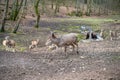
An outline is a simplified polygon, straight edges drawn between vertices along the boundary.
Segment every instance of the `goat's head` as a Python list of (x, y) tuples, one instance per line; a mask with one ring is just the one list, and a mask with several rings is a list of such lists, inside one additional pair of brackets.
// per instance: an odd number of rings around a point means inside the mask
[(55, 36), (55, 32), (51, 32), (51, 33), (47, 40), (45, 44), (46, 46), (50, 46), (50, 45), (54, 44), (58, 45), (60, 41), (60, 38)]
[(55, 32), (51, 32), (45, 44), (47, 46), (52, 45), (52, 41), (58, 37), (55, 36)]
[(50, 37), (48, 37), (54, 39), (58, 37), (55, 36), (55, 32), (51, 32)]

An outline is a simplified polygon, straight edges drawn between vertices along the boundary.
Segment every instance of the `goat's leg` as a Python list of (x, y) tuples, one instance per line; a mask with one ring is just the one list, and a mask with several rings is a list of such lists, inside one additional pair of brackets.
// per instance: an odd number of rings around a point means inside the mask
[(57, 50), (59, 48), (56, 44), (55, 46)]
[(9, 51), (9, 47), (7, 45), (5, 48), (6, 51)]
[(64, 47), (64, 51), (66, 54), (67, 48), (67, 46)]
[(37, 48), (37, 45), (35, 45), (35, 48)]
[(16, 53), (15, 45), (12, 47), (14, 53), (15, 51)]
[(12, 48), (12, 52), (15, 52), (16, 51), (15, 48)]
[(29, 50), (33, 49), (32, 48), (32, 45), (29, 45)]
[(75, 47), (74, 45), (75, 44), (70, 45), (73, 47), (73, 52)]
[(112, 35), (110, 38), (111, 42), (113, 39)]
[(8, 51), (11, 51), (11, 47), (8, 46)]
[(31, 45), (30, 44), (29, 49), (31, 49), (35, 48), (35, 45)]
[(77, 48), (77, 53), (79, 53), (78, 50), (78, 43), (75, 43), (75, 44)]

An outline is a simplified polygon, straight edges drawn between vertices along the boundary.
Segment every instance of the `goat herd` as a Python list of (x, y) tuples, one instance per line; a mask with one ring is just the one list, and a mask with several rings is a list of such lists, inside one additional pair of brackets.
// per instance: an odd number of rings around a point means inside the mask
[[(76, 33), (71, 33), (64, 35), (60, 37), (55, 37), (57, 36), (53, 33), (55, 32), (52, 32), (45, 44), (47, 47), (48, 45), (48, 49), (55, 49), (59, 47), (64, 47), (65, 49), (65, 53), (66, 51), (67, 46), (72, 46), (73, 47), (73, 51), (76, 45), (77, 46), (77, 50), (78, 50), (78, 46), (77, 35)], [(15, 51), (16, 42), (12, 39), (10, 39), (10, 36), (6, 36), (2, 43), (5, 48), (7, 51), (11, 51), (11, 49), (14, 53), (16, 50)], [(29, 50), (33, 49), (33, 48), (37, 47), (40, 41), (38, 38), (37, 40), (35, 40), (31, 41), (31, 44), (29, 46)]]
[[(74, 51), (76, 46), (77, 50), (76, 48), (78, 54), (78, 41), (79, 43), (78, 38), (78, 34), (76, 33), (71, 33), (63, 35), (59, 37), (56, 36), (54, 32), (51, 32), (51, 34), (48, 38), (45, 44), (48, 48), (48, 49), (52, 49), (52, 50), (57, 48), (60, 47), (64, 47), (64, 52), (66, 52), (68, 46), (71, 46), (73, 51)], [(15, 46), (16, 46), (16, 42), (14, 40), (10, 39), (10, 36), (6, 36), (2, 43), (5, 48), (7, 51), (11, 51), (11, 49), (13, 53), (14, 52), (16, 51)], [(40, 41), (38, 38), (37, 40), (35, 40), (31, 41), (31, 44), (29, 46), (29, 50), (33, 49), (33, 48), (37, 47)], [(110, 32), (111, 40), (114, 35), (112, 31), (110, 31)]]

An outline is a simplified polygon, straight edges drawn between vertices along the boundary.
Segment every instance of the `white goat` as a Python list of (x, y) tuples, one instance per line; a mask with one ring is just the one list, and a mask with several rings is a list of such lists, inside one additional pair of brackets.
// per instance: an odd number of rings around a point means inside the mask
[(39, 42), (40, 40), (38, 38), (37, 40), (33, 40), (31, 41), (31, 45), (29, 45), (29, 49), (34, 49), (32, 48), (38, 47)]
[(10, 51), (10, 48), (13, 48), (13, 52), (15, 52), (15, 41), (11, 39), (8, 39), (11, 37), (7, 36), (6, 36), (4, 41), (3, 39), (2, 45), (3, 43), (3, 47), (4, 45), (7, 51)]
[(48, 46), (54, 44), (58, 47), (64, 47), (65, 51), (64, 49), (65, 53), (68, 46), (72, 46), (73, 48), (73, 52), (76, 45), (77, 47), (77, 54), (78, 52), (78, 43), (77, 34), (75, 33), (70, 33), (57, 38), (53, 32), (52, 32), (49, 38), (50, 42), (51, 43), (47, 44)]
[(110, 38), (111, 41), (116, 38), (117, 40), (117, 32), (115, 31), (110, 30), (109, 32)]
[(104, 30), (102, 28), (100, 32), (100, 37), (101, 37), (105, 36), (103, 34)]

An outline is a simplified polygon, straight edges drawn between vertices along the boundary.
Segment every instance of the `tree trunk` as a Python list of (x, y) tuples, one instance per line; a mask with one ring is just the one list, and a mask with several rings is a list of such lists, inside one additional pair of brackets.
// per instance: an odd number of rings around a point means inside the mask
[(62, 3), (58, 0), (56, 0), (55, 7), (55, 15), (58, 11), (59, 13), (60, 3)]
[(39, 27), (40, 15), (39, 8), (38, 8), (40, 0), (36, 0), (34, 6), (35, 12), (37, 17), (36, 21), (35, 28), (38, 28)]
[(0, 32), (5, 32), (5, 26), (7, 13), (8, 12), (9, 0), (6, 0), (6, 4), (3, 16), (2, 20), (2, 24), (1, 27)]
[(37, 18), (35, 26), (37, 29), (39, 27), (40, 15), (37, 15)]
[(58, 5), (57, 4), (57, 0), (56, 0), (55, 9), (55, 15), (57, 13)]
[(55, 8), (54, 7), (54, 1), (52, 0), (51, 3), (51, 9)]
[(86, 15), (89, 16), (90, 16), (90, 12), (91, 8), (90, 5), (90, 0), (87, 0), (87, 10)]
[(27, 0), (24, 0), (22, 11), (22, 15), (23, 13), (22, 18), (26, 18), (25, 17), (27, 10), (27, 5), (26, 7), (27, 3)]
[(21, 23), (21, 18), (19, 19), (18, 20), (13, 31), (13, 33), (17, 33), (19, 27), (20, 21)]
[(100, 17), (101, 13), (101, 0), (99, 0), (99, 12), (98, 14)]
[(76, 14), (77, 14), (79, 10), (78, 9), (79, 5), (79, 1), (77, 0), (76, 1)]
[(24, 0), (23, 3), (22, 10), (19, 18), (17, 22), (13, 31), (13, 33), (17, 33), (19, 26), (19, 25), (21, 22), (22, 18), (24, 15), (23, 16), (24, 13), (26, 2), (28, 0)]
[(41, 14), (44, 14), (45, 12), (45, 1), (44, 0), (40, 3), (42, 3), (42, 10)]
[(15, 21), (17, 18), (21, 8), (24, 1), (25, 0), (21, 0), (20, 4), (19, 1), (20, 0), (15, 0), (13, 4), (12, 10), (10, 18), (11, 20)]
[(81, 1), (83, 1), (82, 10), (84, 13), (84, 0)]

